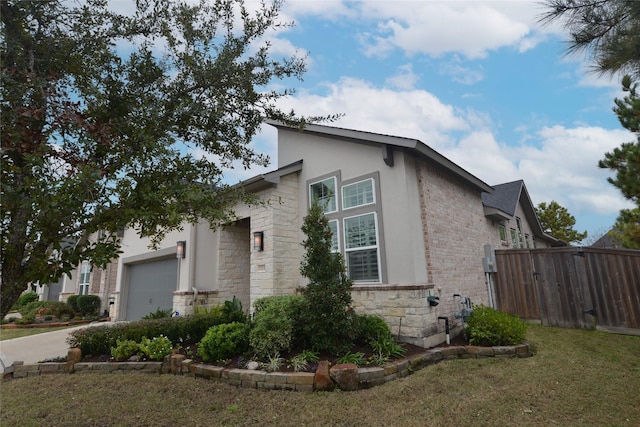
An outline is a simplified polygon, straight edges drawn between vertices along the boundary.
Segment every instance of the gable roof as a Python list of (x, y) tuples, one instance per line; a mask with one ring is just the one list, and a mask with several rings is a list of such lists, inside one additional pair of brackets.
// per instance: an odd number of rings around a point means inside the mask
[(552, 246), (568, 246), (567, 243), (548, 234), (544, 231), (538, 217), (533, 204), (523, 180), (519, 180), (511, 182), (495, 185), (493, 193), (482, 193), (482, 199), (485, 215), (499, 221), (513, 219), (519, 202), (520, 204), (534, 235), (549, 241)]
[(315, 124), (305, 124), (301, 127), (295, 127), (274, 121), (266, 122), (280, 130), (298, 132), (341, 140), (349, 142), (381, 147), (381, 154), (386, 164), (391, 167), (394, 163), (393, 156), (394, 151), (403, 151), (418, 157), (429, 160), (443, 167), (469, 184), (479, 190), (489, 193), (493, 193), (493, 188), (461, 167), (434, 150), (421, 141), (416, 139), (381, 134)]

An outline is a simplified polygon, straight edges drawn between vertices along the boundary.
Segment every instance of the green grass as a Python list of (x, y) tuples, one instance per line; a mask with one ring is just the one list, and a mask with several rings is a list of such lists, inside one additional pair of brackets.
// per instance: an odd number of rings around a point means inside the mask
[(535, 357), (523, 359), (471, 359), (448, 361), (421, 370), (410, 376), (371, 389), (354, 392), (309, 393), (240, 389), (212, 381), (182, 376), (164, 375), (124, 375), (102, 374), (50, 375), (10, 381), (0, 384), (0, 425), (113, 426), (123, 425), (190, 426), (442, 426), (539, 426), (544, 425), (573, 426), (640, 426), (640, 337), (609, 334), (601, 332), (530, 326), (527, 338), (538, 348)]
[(78, 325), (72, 325), (70, 326), (48, 327), (19, 328), (11, 329), (0, 329), (0, 341), (23, 337), (26, 336), (34, 335), (58, 330), (72, 328)]

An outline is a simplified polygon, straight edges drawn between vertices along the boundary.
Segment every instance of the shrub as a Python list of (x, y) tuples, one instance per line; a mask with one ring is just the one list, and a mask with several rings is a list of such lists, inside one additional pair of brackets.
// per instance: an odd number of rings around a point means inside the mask
[(77, 305), (80, 313), (84, 316), (92, 316), (97, 315), (100, 307), (100, 300), (99, 296), (95, 295), (79, 295), (77, 299)]
[(74, 313), (79, 313), (80, 311), (79, 307), (78, 306), (78, 297), (81, 295), (73, 294), (75, 295), (70, 295), (67, 299), (67, 303), (72, 309)]
[(61, 318), (66, 317), (71, 318), (76, 314), (69, 304), (62, 302), (56, 301), (52, 301), (48, 307), (46, 311), (57, 318)]
[(378, 356), (378, 360), (392, 358), (396, 359), (404, 356), (406, 350), (400, 343), (396, 342), (390, 334), (387, 336), (378, 336), (378, 338), (370, 340), (369, 343), (373, 350), (376, 354)]
[(235, 295), (231, 301), (225, 301), (222, 310), (223, 315), (227, 321), (224, 323), (247, 322), (247, 315), (243, 312), (242, 303)]
[(22, 306), (19, 311), (23, 318), (26, 316), (35, 316), (40, 314), (44, 314), (43, 311), (46, 311), (47, 307), (51, 305), (52, 301), (32, 301)]
[(298, 317), (302, 302), (302, 298), (294, 295), (287, 295), (285, 296), (276, 296), (261, 298), (254, 302), (255, 312), (249, 337), (250, 346), (259, 358), (265, 358), (272, 354), (289, 351), (295, 339), (296, 326)]
[(391, 332), (386, 322), (380, 317), (372, 315), (358, 315), (355, 317), (356, 341), (361, 344), (368, 344), (373, 340), (384, 339), (392, 336)]
[(302, 336), (304, 340), (305, 347), (320, 351), (327, 351), (334, 354), (343, 353), (351, 348), (354, 329), (353, 320), (354, 315), (351, 306), (351, 290), (352, 282), (347, 276), (343, 258), (340, 254), (331, 252), (332, 240), (332, 233), (321, 206), (314, 200), (308, 214), (304, 219), (302, 230), (308, 238), (302, 243), (306, 251), (301, 264), (301, 274), (309, 279), (308, 285), (303, 289), (304, 305), (301, 315)]
[(136, 341), (132, 340), (118, 340), (116, 341), (117, 345), (111, 348), (111, 356), (120, 361), (126, 360), (135, 355), (142, 353), (140, 346)]
[(233, 323), (223, 324), (211, 327), (201, 341), (198, 347), (198, 354), (202, 357), (204, 361), (215, 361), (228, 358), (246, 351), (249, 345), (249, 324), (238, 322)]
[(187, 346), (197, 344), (205, 335), (209, 328), (222, 323), (222, 315), (218, 312), (210, 314), (184, 316), (151, 320), (143, 320), (127, 323), (112, 325), (97, 326), (90, 328), (84, 328), (70, 332), (70, 336), (67, 340), (70, 347), (79, 347), (84, 355), (96, 355), (109, 354), (112, 347), (117, 346), (117, 339), (131, 339), (139, 343), (143, 337), (153, 337), (164, 335), (175, 345)]
[(471, 344), (487, 346), (510, 345), (514, 345), (522, 343), (525, 339), (526, 325), (524, 321), (517, 317), (494, 309), (483, 305), (475, 305), (471, 315), (467, 320), (467, 332)]
[(140, 348), (144, 354), (145, 354), (152, 360), (161, 361), (172, 352), (173, 346), (171, 342), (167, 337), (160, 335), (150, 340), (144, 337), (140, 344)]
[(147, 320), (165, 318), (171, 317), (172, 313), (173, 315), (173, 311), (174, 310), (170, 309), (163, 310), (158, 307), (156, 311), (148, 314), (142, 317), (143, 320)]
[(365, 364), (364, 354), (360, 352), (352, 353), (348, 351), (348, 352), (336, 360), (336, 364), (341, 364), (352, 363), (361, 366)]
[(21, 308), (29, 303), (40, 300), (39, 299), (39, 295), (35, 292), (26, 292), (28, 293), (21, 294), (14, 306), (15, 309), (19, 311)]

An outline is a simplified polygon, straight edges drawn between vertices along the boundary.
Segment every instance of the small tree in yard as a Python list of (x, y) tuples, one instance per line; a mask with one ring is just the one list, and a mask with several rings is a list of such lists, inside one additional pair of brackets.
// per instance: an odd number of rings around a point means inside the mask
[(309, 279), (309, 283), (303, 291), (304, 300), (301, 316), (302, 331), (305, 343), (316, 351), (327, 351), (334, 354), (343, 353), (351, 348), (351, 339), (354, 326), (354, 315), (351, 306), (351, 290), (352, 282), (347, 276), (344, 261), (341, 254), (331, 252), (332, 233), (322, 207), (315, 201), (305, 219), (302, 229), (308, 238), (302, 243), (306, 251), (302, 262), (301, 274)]

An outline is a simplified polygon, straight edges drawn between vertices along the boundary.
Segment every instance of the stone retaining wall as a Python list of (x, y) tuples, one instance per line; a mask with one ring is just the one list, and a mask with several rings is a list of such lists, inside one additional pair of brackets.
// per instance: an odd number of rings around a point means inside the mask
[[(25, 364), (17, 361), (5, 371), (4, 378), (22, 378), (41, 375), (68, 373), (161, 374), (189, 375), (223, 382), (240, 387), (249, 388), (311, 392), (315, 390), (331, 390), (335, 387), (345, 389), (339, 382), (329, 387), (319, 387), (323, 379), (318, 378), (318, 374), (303, 372), (298, 373), (268, 372), (259, 370), (229, 369), (207, 364), (197, 363), (180, 354), (174, 354), (164, 362), (76, 362)], [(427, 366), (446, 360), (458, 359), (495, 357), (500, 358), (520, 358), (533, 356), (532, 348), (529, 343), (513, 346), (480, 347), (476, 346), (454, 346), (428, 349), (423, 353), (375, 367), (358, 368), (353, 374), (357, 377), (358, 389), (370, 388), (408, 375)], [(335, 369), (344, 365), (335, 365)], [(336, 378), (332, 375), (334, 383)]]

